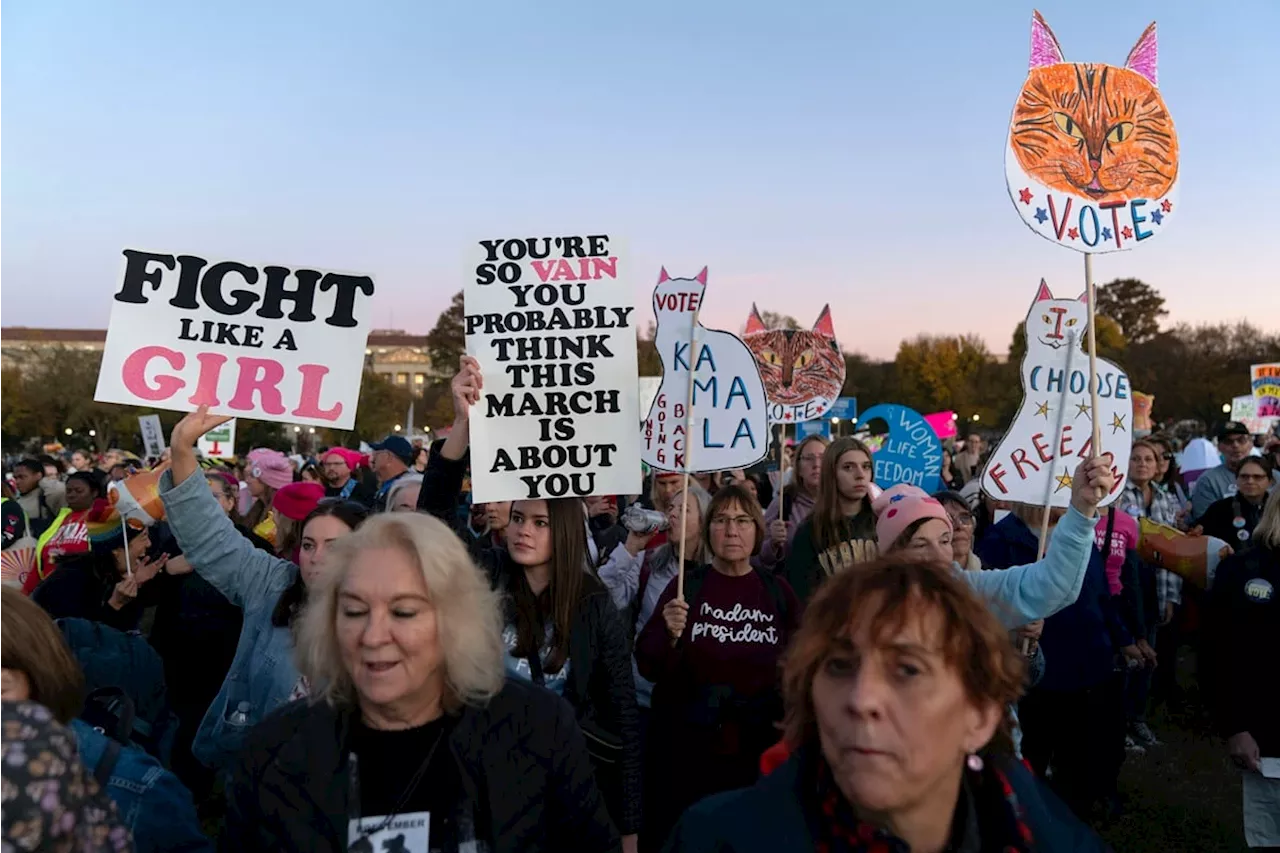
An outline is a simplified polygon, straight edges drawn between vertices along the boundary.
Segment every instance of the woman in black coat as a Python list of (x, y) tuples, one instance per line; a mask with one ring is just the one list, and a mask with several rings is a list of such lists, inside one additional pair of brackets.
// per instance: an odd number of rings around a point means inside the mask
[[(642, 753), (640, 748), (639, 721), (626, 627), (606, 588), (590, 570), (587, 548), (587, 517), (581, 501), (575, 499), (514, 501), (504, 547), (477, 553), (476, 560), (488, 573), (494, 588), (504, 593), (504, 629), (505, 661), (508, 676), (542, 685), (562, 696), (574, 707), (594, 761), (598, 784), (623, 839), (623, 850), (636, 850), (640, 819)], [(456, 419), (447, 441), (431, 453), (417, 507), (451, 525), (466, 466), (470, 406), (478, 399), (480, 378), (478, 362), (466, 356), (452, 386)]]

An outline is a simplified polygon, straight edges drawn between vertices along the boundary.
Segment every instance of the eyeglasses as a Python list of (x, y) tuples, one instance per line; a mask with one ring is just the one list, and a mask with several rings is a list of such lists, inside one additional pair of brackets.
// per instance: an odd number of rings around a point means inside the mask
[(1269, 478), (1264, 474), (1251, 474), (1241, 473), (1237, 475), (1237, 480), (1252, 481), (1265, 481)]
[(799, 461), (805, 463), (821, 463), (822, 455), (805, 454), (799, 457)]
[(745, 516), (728, 517), (724, 516), (716, 516), (710, 521), (711, 526), (722, 528), (731, 526), (742, 529), (743, 528), (753, 527), (755, 523), (751, 517)]
[(967, 527), (974, 525), (974, 518), (972, 514), (965, 512), (960, 512), (954, 513), (948, 512), (948, 515), (954, 526)]

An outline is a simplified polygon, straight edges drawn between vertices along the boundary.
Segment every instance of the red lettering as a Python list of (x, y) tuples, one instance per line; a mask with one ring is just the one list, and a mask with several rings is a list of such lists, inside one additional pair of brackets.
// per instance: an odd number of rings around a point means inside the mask
[(1072, 438), (1069, 434), (1073, 428), (1069, 425), (1064, 425), (1062, 432), (1059, 449), (1059, 455), (1063, 457), (1071, 455), (1070, 444)]
[(988, 468), (988, 473), (996, 486), (1002, 494), (1007, 494), (1008, 490), (1003, 483), (1003, 479), (1007, 472), (1002, 467), (1002, 463), (995, 463)]
[(1066, 206), (1064, 210), (1062, 220), (1059, 221), (1056, 214), (1056, 210), (1052, 193), (1047, 193), (1050, 212), (1057, 239), (1061, 240), (1065, 231), (1070, 213), (1072, 204), (1072, 199), (1068, 195)]
[(1111, 210), (1113, 219), (1113, 235), (1117, 247), (1121, 248), (1121, 230), (1118, 221), (1118, 208), (1125, 206), (1126, 202), (1122, 199), (1099, 203), (1099, 208), (1105, 210)]
[(159, 401), (168, 399), (184, 387), (185, 383), (181, 378), (161, 373), (155, 377), (154, 386), (146, 381), (146, 371), (152, 359), (163, 358), (173, 370), (181, 370), (185, 365), (185, 356), (180, 352), (159, 346), (148, 346), (140, 348), (128, 356), (122, 364), (122, 379), (127, 391), (140, 398), (151, 401)]
[(1046, 455), (1046, 451), (1050, 450), (1049, 446), (1042, 443), (1044, 437), (1044, 433), (1037, 433), (1031, 437), (1031, 442), (1037, 451), (1042, 462), (1047, 463), (1052, 461), (1054, 457), (1050, 455)]
[(227, 361), (227, 357), (217, 353), (198, 353), (196, 358), (200, 365), (200, 371), (198, 376), (196, 389), (188, 401), (194, 406), (207, 405), (212, 407), (220, 404), (217, 395), (217, 386), (222, 365)]
[(1026, 451), (1022, 448), (1018, 448), (1011, 453), (1011, 460), (1015, 465), (1018, 474), (1021, 479), (1026, 480), (1027, 476), (1023, 470), (1023, 464), (1030, 466), (1033, 470), (1038, 472), (1040, 469), (1036, 464), (1028, 459)]

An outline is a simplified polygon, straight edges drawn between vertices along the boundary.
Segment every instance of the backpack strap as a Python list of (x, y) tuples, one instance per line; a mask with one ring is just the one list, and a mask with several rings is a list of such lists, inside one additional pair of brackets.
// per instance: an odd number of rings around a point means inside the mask
[(101, 788), (105, 791), (123, 750), (122, 745), (112, 738), (108, 738), (105, 750), (93, 770), (93, 775)]

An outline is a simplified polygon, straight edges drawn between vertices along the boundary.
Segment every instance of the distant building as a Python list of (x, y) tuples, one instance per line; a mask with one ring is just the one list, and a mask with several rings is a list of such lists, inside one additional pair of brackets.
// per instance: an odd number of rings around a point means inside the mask
[[(365, 352), (365, 367), (418, 394), (436, 377), (426, 347), (426, 336), (410, 334), (402, 330), (375, 330), (369, 334)], [(84, 329), (46, 329), (22, 327), (7, 327), (0, 329), (0, 361), (5, 367), (20, 366), (24, 354), (57, 347), (102, 352), (106, 338), (106, 330)]]

